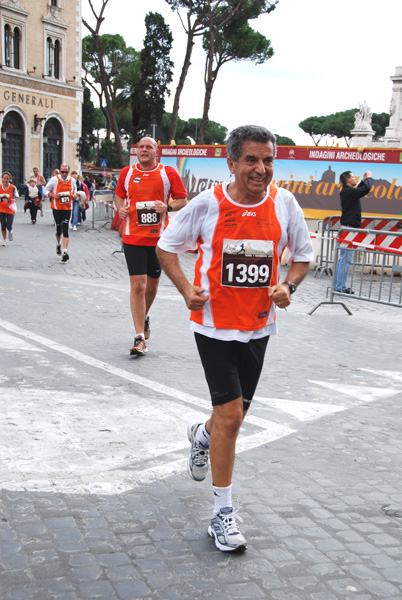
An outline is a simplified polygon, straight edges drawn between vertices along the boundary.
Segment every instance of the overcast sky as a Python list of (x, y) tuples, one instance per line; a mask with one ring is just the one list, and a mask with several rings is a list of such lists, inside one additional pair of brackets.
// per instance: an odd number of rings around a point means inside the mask
[[(298, 123), (309, 116), (329, 114), (355, 107), (366, 101), (372, 112), (388, 112), (392, 93), (392, 76), (397, 65), (402, 65), (402, 0), (280, 0), (272, 13), (250, 23), (270, 40), (275, 54), (266, 64), (257, 66), (250, 62), (230, 62), (222, 67), (213, 91), (209, 118), (227, 127), (229, 131), (238, 125), (251, 124), (263, 125), (278, 134), (290, 137), (299, 145), (312, 145), (312, 139), (298, 127)], [(138, 50), (142, 48), (145, 32), (144, 17), (149, 12), (160, 12), (170, 27), (175, 39), (171, 56), (175, 66), (170, 98), (166, 102), (166, 110), (171, 113), (175, 89), (180, 73), (185, 50), (186, 38), (178, 17), (164, 0), (109, 0), (100, 33), (120, 33), (128, 45)], [(181, 97), (179, 116), (183, 119), (202, 116), (204, 91), (203, 82), (205, 55), (198, 38), (184, 90)], [(93, 24), (88, 1), (83, 0), (83, 16)], [(100, 6), (100, 0), (94, 0), (94, 6)], [(83, 25), (83, 37), (89, 33)]]

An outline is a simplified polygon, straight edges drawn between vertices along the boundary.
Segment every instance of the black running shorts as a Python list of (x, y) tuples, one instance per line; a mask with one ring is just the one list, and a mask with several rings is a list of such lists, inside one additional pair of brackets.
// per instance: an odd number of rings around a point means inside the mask
[(257, 386), (262, 369), (269, 336), (244, 343), (236, 341), (220, 341), (195, 332), (195, 338), (211, 396), (213, 406), (227, 403), (239, 397), (243, 397), (243, 406), (246, 411), (249, 407)]
[(161, 277), (161, 268), (156, 253), (156, 246), (138, 246), (130, 244), (123, 244), (124, 252), (129, 273), (130, 276), (141, 275), (147, 275), (152, 278), (157, 279)]

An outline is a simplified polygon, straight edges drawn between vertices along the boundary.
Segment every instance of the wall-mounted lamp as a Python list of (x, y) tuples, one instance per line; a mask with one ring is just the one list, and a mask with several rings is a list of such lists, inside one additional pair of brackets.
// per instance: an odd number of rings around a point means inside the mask
[(35, 74), (36, 70), (36, 66), (34, 64), (32, 70), (27, 70), (27, 73), (28, 75)]
[(36, 130), (38, 126), (39, 125), (40, 125), (42, 121), (46, 120), (46, 117), (44, 117), (42, 118), (37, 116), (37, 114), (35, 114), (34, 117), (34, 130)]
[(71, 83), (76, 81), (76, 76), (73, 76), (72, 79), (69, 80), (68, 78), (66, 81), (66, 83)]

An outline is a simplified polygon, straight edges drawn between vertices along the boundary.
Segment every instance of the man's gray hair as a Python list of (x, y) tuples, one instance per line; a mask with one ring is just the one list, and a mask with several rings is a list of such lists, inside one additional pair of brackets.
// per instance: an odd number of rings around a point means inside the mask
[(272, 143), (275, 156), (276, 146), (276, 139), (275, 135), (265, 128), (261, 126), (249, 125), (238, 127), (231, 132), (227, 141), (227, 155), (237, 163), (242, 153), (242, 148), (243, 142), (250, 140), (256, 142), (266, 144), (270, 142)]

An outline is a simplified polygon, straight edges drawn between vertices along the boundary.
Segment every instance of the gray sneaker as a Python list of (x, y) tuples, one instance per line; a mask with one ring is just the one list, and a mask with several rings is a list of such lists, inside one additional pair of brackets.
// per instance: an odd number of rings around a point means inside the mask
[(9, 241), (13, 241), (13, 230), (11, 230), (8, 235)]
[(204, 480), (207, 474), (208, 470), (209, 449), (196, 440), (195, 436), (198, 429), (202, 423), (197, 423), (188, 426), (187, 433), (188, 438), (191, 444), (191, 449), (188, 457), (187, 468), (190, 477), (196, 481), (200, 481)]
[[(247, 547), (247, 543), (240, 531), (235, 517), (239, 509), (233, 512), (233, 508), (229, 507), (221, 509), (220, 513), (213, 517), (208, 528), (208, 534), (215, 539), (215, 544), (218, 549), (224, 552), (232, 551), (243, 552)], [(242, 521), (242, 519), (237, 515), (237, 520)]]

